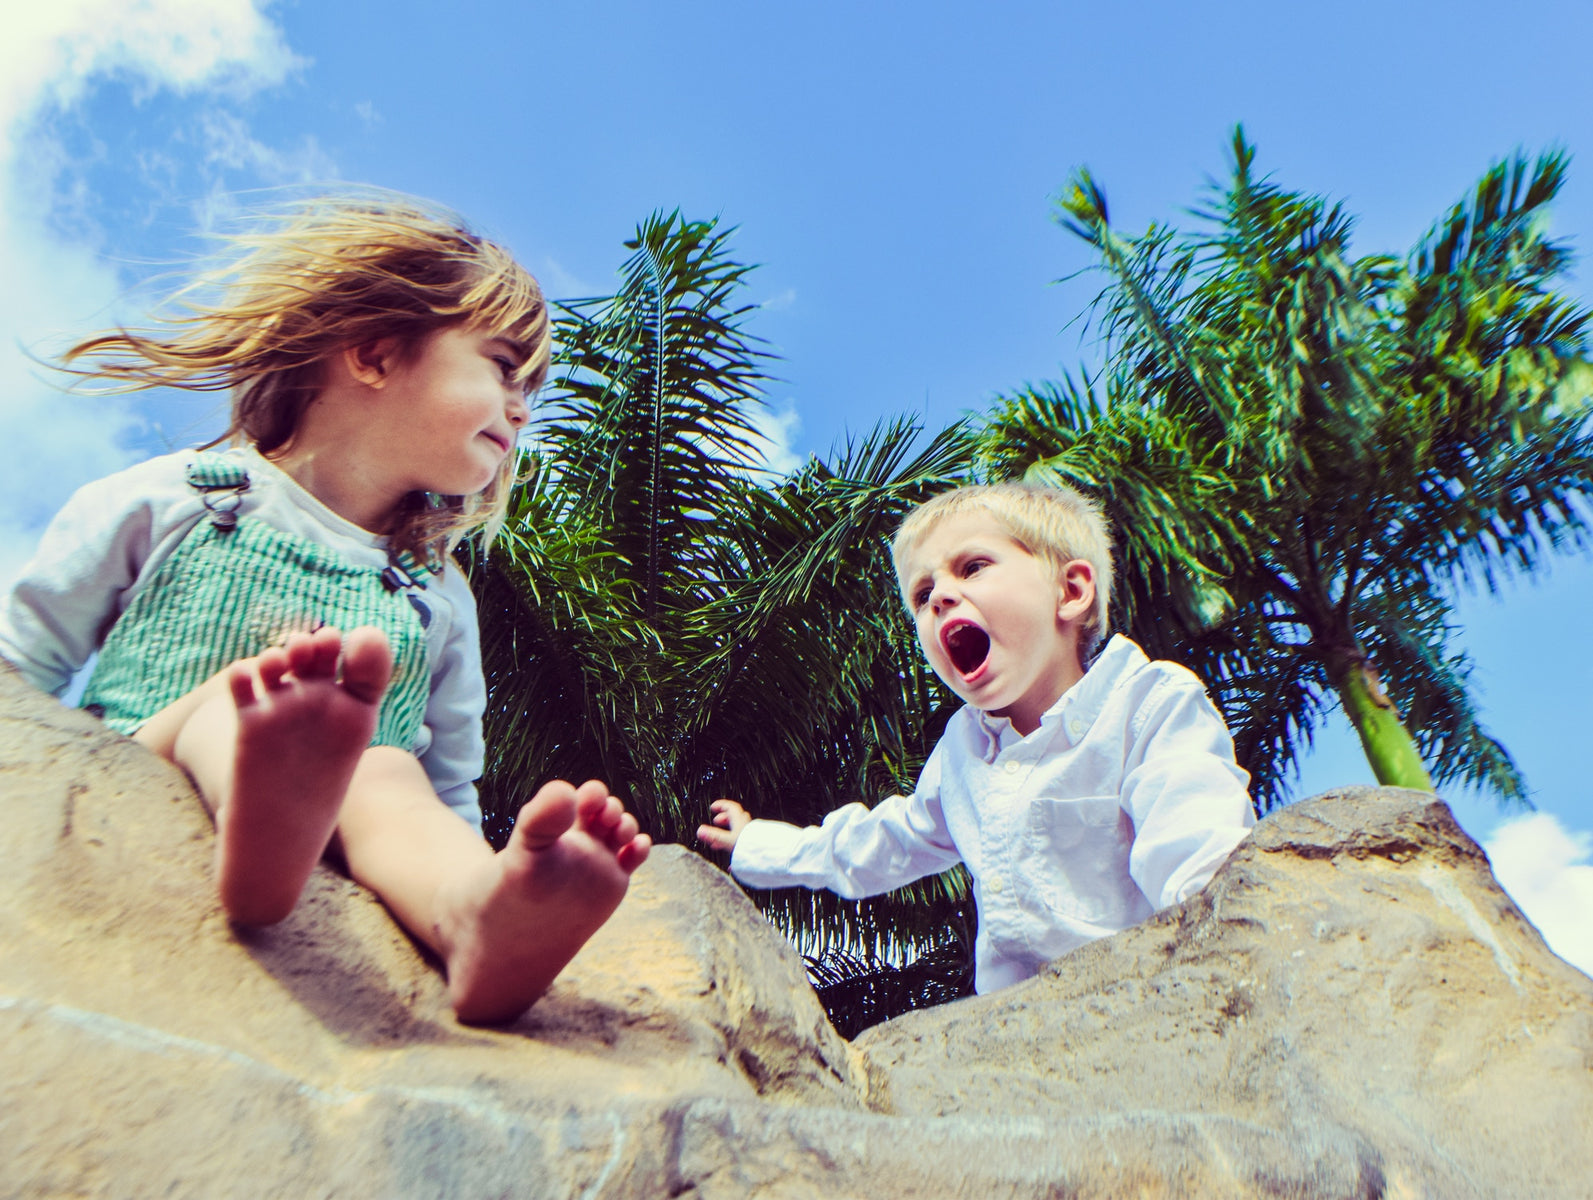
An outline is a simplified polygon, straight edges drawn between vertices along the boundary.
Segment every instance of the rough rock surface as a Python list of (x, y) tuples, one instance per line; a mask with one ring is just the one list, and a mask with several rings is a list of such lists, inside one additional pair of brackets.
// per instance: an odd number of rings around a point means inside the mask
[(1556, 958), (1492, 878), (1485, 855), (1432, 796), (1394, 789), (1356, 788), (1328, 794), (1263, 821), (1202, 895), (1146, 924), (1073, 952), (1024, 985), (942, 1009), (910, 1014), (857, 1039), (875, 1080), (871, 1107), (906, 1117), (1004, 1114), (1041, 1120), (1084, 1146), (1066, 1181), (1083, 1192), (1108, 1180), (1128, 1191), (1152, 1177), (1192, 1195), (1593, 1196), (1593, 980)]
[(675, 847), (657, 850), (615, 917), (526, 1018), (508, 1030), (465, 1029), (451, 1021), (438, 975), (370, 897), (331, 871), (318, 871), (294, 917), (269, 932), (237, 934), (211, 900), (209, 822), (181, 775), (91, 719), (36, 695), (0, 666), (0, 1195), (451, 1197), (1233, 1196), (1426, 1197), (1593, 1195), (1593, 982), (1556, 959), (1493, 882), (1482, 854), (1429, 796), (1364, 788), (1296, 806), (1264, 823), (1203, 895), (1147, 924), (1073, 954), (1027, 985), (890, 1022), (848, 1045), (831, 1031), (794, 955), (723, 875)]

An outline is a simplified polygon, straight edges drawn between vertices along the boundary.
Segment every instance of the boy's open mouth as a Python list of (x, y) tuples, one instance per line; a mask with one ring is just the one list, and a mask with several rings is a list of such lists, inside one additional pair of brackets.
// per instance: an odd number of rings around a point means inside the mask
[(943, 645), (955, 669), (966, 678), (981, 667), (988, 657), (991, 641), (985, 630), (970, 622), (958, 622), (943, 628), (941, 636)]

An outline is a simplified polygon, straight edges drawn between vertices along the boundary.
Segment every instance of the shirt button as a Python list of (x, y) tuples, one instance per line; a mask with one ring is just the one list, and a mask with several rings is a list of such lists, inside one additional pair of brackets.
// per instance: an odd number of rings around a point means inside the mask
[(987, 886), (988, 890), (994, 894), (998, 894), (1003, 890), (1004, 884), (1003, 878), (998, 874), (994, 874), (988, 877)]
[(1067, 727), (1070, 735), (1077, 740), (1085, 731), (1085, 727), (1083, 721), (1077, 718), (1069, 719)]
[(1016, 774), (1020, 769), (1020, 765), (1018, 761), (1014, 760), (1008, 760), (1004, 766), (1005, 772), (1010, 775)]

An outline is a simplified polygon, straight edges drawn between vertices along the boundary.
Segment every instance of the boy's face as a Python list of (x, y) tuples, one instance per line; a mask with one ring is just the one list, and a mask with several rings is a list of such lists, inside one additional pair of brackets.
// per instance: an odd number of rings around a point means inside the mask
[(965, 701), (996, 716), (1005, 716), (1024, 736), (1038, 727), (1041, 715), (1082, 676), (1077, 647), (1077, 623), (1094, 602), (1093, 569), (1080, 559), (1066, 563), (1062, 577), (1016, 542), (1001, 522), (987, 512), (973, 511), (949, 516), (926, 532), (902, 559), (902, 575), (921, 644), (932, 669)]

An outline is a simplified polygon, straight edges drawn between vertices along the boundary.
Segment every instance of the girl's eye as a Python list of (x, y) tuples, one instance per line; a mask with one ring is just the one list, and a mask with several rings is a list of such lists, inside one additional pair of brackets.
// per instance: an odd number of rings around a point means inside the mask
[(494, 355), (493, 362), (499, 367), (503, 382), (508, 383), (513, 381), (513, 377), (519, 366), (511, 359)]

